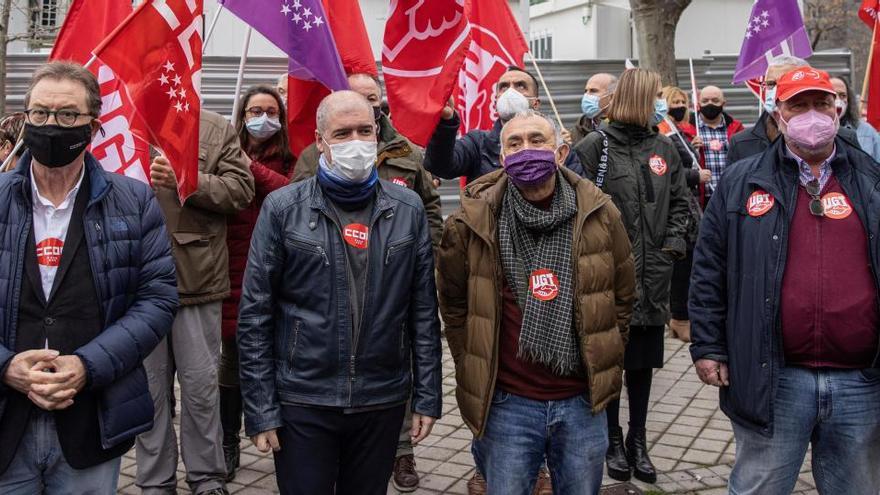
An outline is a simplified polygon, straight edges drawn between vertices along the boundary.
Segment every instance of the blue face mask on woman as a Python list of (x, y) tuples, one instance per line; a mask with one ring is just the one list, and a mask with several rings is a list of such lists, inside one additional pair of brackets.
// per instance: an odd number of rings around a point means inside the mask
[(601, 111), (600, 104), (600, 98), (596, 95), (585, 93), (582, 98), (581, 105), (582, 112), (588, 119), (593, 119), (600, 115)]
[(665, 98), (655, 100), (654, 110), (653, 125), (657, 125), (665, 119), (668, 113), (668, 105)]
[(765, 111), (771, 115), (777, 108), (776, 102), (776, 98), (777, 90), (776, 86), (772, 86), (765, 89), (763, 106)]

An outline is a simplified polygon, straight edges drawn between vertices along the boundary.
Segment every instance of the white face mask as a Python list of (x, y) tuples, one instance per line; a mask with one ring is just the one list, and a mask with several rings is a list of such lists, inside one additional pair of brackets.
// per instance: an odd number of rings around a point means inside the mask
[(496, 106), (499, 117), (503, 122), (509, 120), (518, 114), (526, 111), (530, 109), (529, 99), (513, 88), (509, 88), (499, 97)]
[(356, 183), (362, 183), (370, 177), (377, 159), (378, 142), (374, 141), (353, 140), (330, 145), (322, 136), (325, 146), (329, 147), (332, 159), (331, 164), (332, 171), (340, 177)]

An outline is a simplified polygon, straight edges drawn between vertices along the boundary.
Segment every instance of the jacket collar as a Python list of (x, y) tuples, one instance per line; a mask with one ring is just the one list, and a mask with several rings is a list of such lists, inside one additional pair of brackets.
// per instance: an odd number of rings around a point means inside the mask
[[(461, 194), (461, 205), (462, 219), (476, 234), (490, 244), (494, 244), (496, 237), (496, 225), (503, 198), (509, 183), (505, 170), (501, 169), (488, 174), (469, 184)], [(575, 187), (578, 209), (576, 224), (581, 224), (587, 217), (606, 204), (610, 200), (609, 196), (603, 193), (591, 183), (563, 166), (560, 170), (563, 178)]]
[[(90, 152), (86, 152), (84, 159), (84, 163), (85, 173), (88, 177), (89, 193), (89, 206), (100, 200), (109, 192), (111, 184), (104, 175), (106, 173), (98, 162)], [(30, 152), (26, 151), (19, 160), (15, 168), (11, 173), (19, 180), (21, 185), (27, 189), (24, 191), (25, 197), (30, 197), (30, 173), (32, 158)]]
[[(311, 185), (309, 205), (312, 210), (327, 213), (327, 200), (316, 178)], [(393, 210), (394, 205), (389, 198), (385, 186), (384, 181), (380, 180), (376, 182), (376, 200), (374, 210), (377, 214), (386, 210)]]
[[(761, 156), (758, 166), (750, 173), (747, 182), (752, 185), (762, 188), (779, 200), (790, 210), (793, 205), (789, 200), (795, 197), (794, 193), (799, 183), (799, 167), (795, 160), (787, 156), (784, 137), (781, 137), (772, 143), (769, 149)], [(852, 171), (848, 147), (841, 137), (835, 137), (836, 155), (831, 162), (832, 171), (843, 187), (850, 182)], [(745, 194), (751, 194), (750, 190)]]
[[(413, 145), (402, 135), (393, 126), (390, 120), (386, 115), (382, 114), (378, 122), (380, 130), (379, 136), (377, 163), (380, 165), (389, 159), (406, 157), (413, 153)], [(397, 166), (413, 170), (417, 170), (417, 165), (407, 160), (402, 160), (394, 164)]]

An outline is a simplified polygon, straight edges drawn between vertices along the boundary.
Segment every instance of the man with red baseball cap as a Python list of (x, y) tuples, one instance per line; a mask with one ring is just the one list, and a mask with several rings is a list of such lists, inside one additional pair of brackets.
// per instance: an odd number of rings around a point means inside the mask
[(880, 342), (877, 337), (880, 326), (880, 274), (876, 268), (880, 259), (880, 171), (870, 156), (837, 136), (839, 123), (835, 107), (835, 93), (827, 73), (807, 66), (795, 68), (778, 79), (774, 118), (782, 135), (762, 154), (745, 159), (727, 171), (706, 210), (695, 252), (689, 306), (692, 324), (692, 356), (701, 381), (721, 388), (721, 407), (732, 421), (737, 445), (736, 462), (730, 478), (731, 494), (789, 494), (794, 487), (807, 449), (811, 444), (813, 470), (819, 494), (876, 495), (880, 489)]

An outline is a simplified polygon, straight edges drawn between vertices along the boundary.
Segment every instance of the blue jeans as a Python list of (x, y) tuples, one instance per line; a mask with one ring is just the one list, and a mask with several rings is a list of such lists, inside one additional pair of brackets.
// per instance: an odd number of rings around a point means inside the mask
[(85, 495), (111, 495), (116, 493), (120, 467), (121, 458), (117, 458), (89, 468), (80, 470), (72, 468), (66, 461), (61, 450), (52, 413), (39, 410), (32, 414), (14, 458), (7, 470), (0, 477), (0, 493), (7, 495), (62, 494), (73, 493)]
[(820, 494), (877, 495), (880, 490), (880, 370), (851, 370), (792, 368), (781, 368), (773, 409), (774, 427), (771, 439), (734, 423), (733, 427), (737, 446), (735, 466), (731, 475), (729, 488), (732, 495), (762, 495), (791, 494), (808, 447), (812, 445), (812, 467), (817, 489)]
[(535, 484), (538, 471), (546, 457), (552, 480), (554, 494), (577, 495), (599, 494), (603, 474), (604, 458), (608, 445), (607, 423), (605, 412), (593, 416), (589, 400), (585, 395), (557, 401), (538, 401), (495, 390), (483, 437), (474, 441), (472, 448), (478, 471), (485, 476), (489, 494), (530, 495)]

